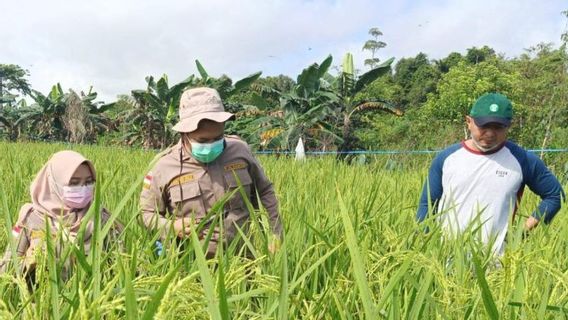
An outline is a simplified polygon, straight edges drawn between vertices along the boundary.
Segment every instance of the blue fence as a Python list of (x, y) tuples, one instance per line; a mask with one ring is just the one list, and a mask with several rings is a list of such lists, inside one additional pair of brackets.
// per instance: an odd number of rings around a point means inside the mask
[[(306, 151), (305, 154), (308, 155), (336, 155), (340, 154), (353, 155), (386, 155), (409, 154), (431, 154), (439, 152), (443, 150), (355, 150), (351, 151)], [(254, 154), (277, 155), (295, 155), (295, 151), (264, 150), (263, 150), (261, 151), (255, 151)], [(568, 148), (563, 149), (529, 149), (528, 152), (539, 153), (543, 152), (546, 153), (561, 153), (568, 152)]]

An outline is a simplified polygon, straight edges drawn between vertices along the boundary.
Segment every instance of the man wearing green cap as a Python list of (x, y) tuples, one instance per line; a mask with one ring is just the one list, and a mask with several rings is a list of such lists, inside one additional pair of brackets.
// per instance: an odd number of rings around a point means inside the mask
[(503, 94), (489, 93), (480, 97), (474, 104), (466, 121), (471, 136), (468, 140), (453, 145), (442, 151), (433, 161), (420, 200), (418, 211), (416, 216), (418, 221), (423, 221), (429, 212), (440, 213), (440, 220), (443, 230), (451, 234), (457, 234), (467, 229), (481, 231), (481, 242), (492, 245), (493, 252), (501, 255), (504, 251), (504, 242), (509, 223), (509, 216), (514, 216), (525, 186), (541, 197), (541, 202), (531, 216), (525, 221), (525, 228), (528, 232), (541, 222), (549, 223), (559, 210), (564, 193), (559, 182), (540, 159), (507, 139), (508, 132), (513, 115), (512, 104)]

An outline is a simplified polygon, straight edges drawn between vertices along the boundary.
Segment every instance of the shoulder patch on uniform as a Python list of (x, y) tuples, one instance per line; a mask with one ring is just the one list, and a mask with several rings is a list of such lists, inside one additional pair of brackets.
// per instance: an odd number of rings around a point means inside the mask
[(21, 233), (22, 229), (22, 227), (17, 225), (12, 228), (12, 235), (14, 238), (18, 238)]
[(150, 188), (152, 181), (153, 177), (151, 173), (148, 173), (144, 178), (143, 184), (143, 188), (146, 189), (150, 189)]
[(247, 168), (248, 165), (244, 162), (235, 162), (237, 163), (232, 163), (224, 166), (225, 171), (231, 171), (238, 170), (242, 169)]
[(176, 185), (180, 185), (185, 183), (190, 182), (195, 180), (195, 176), (192, 174), (185, 174), (171, 180), (170, 185), (171, 186)]

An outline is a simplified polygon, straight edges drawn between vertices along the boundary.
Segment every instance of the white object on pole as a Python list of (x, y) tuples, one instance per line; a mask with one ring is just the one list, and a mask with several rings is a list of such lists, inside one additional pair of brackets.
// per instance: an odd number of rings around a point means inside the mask
[(305, 159), (305, 151), (303, 141), (301, 137), (300, 138), (297, 145), (295, 149), (295, 159), (296, 161)]

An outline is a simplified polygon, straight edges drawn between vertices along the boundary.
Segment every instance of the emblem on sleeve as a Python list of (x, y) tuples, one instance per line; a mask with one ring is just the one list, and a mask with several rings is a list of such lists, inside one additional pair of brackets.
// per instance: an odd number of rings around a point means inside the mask
[(22, 230), (22, 227), (17, 225), (13, 227), (12, 232), (12, 236), (15, 238), (19, 237), (20, 234)]
[(150, 189), (150, 188), (152, 181), (153, 178), (151, 174), (149, 174), (144, 177), (143, 188), (146, 189)]

